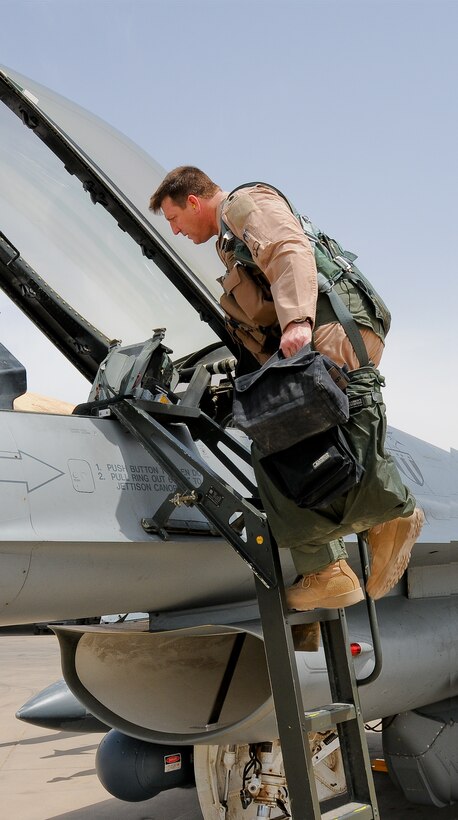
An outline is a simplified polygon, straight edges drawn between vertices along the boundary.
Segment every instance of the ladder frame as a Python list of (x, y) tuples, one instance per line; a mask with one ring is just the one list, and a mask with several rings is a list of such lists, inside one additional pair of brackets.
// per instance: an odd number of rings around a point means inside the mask
[[(379, 814), (350, 649), (344, 610), (315, 610), (304, 613), (288, 613), (277, 545), (264, 515), (225, 482), (165, 428), (171, 424), (185, 424), (192, 433), (206, 443), (221, 458), (215, 442), (228, 435), (196, 407), (161, 405), (151, 402), (136, 401), (129, 397), (119, 397), (106, 403), (102, 415), (109, 409), (121, 423), (170, 474), (185, 498), (190, 498), (248, 565), (254, 574), (268, 668), (293, 820), (348, 820), (378, 820)], [(304, 712), (291, 629), (293, 624), (317, 621), (321, 622), (324, 646), (332, 697), (336, 703), (312, 713)], [(315, 782), (312, 759), (307, 732), (323, 723), (323, 713), (331, 715), (335, 706), (340, 707), (340, 717), (335, 717), (330, 725), (337, 725), (345, 771), (347, 790), (338, 806), (322, 815)], [(176, 463), (177, 456), (199, 472), (204, 478), (198, 490)], [(228, 522), (236, 511), (243, 514), (245, 537)], [(231, 438), (226, 444), (249, 464), (249, 453)], [(100, 404), (89, 409), (98, 414)], [(86, 411), (90, 406), (78, 408), (79, 413)]]

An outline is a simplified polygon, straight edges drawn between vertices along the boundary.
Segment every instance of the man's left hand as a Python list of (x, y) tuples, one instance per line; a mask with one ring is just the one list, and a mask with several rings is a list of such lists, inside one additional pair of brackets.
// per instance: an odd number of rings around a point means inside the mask
[(310, 324), (307, 320), (301, 323), (291, 322), (286, 326), (280, 341), (280, 349), (285, 357), (289, 357), (295, 354), (303, 347), (311, 342), (312, 336), (312, 329)]

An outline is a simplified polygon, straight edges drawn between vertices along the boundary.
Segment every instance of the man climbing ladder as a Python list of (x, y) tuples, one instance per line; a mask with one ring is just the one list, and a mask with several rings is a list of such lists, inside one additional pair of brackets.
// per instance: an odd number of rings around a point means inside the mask
[[(290, 548), (300, 578), (287, 592), (288, 607), (300, 610), (346, 607), (364, 599), (359, 580), (349, 566), (342, 537), (351, 532), (367, 532), (373, 562), (366, 590), (375, 600), (386, 594), (403, 574), (425, 518), (410, 492), (402, 483), (394, 463), (384, 450), (385, 420), (380, 388), (384, 381), (377, 370), (389, 325), (389, 314), (379, 297), (349, 259), (341, 255), (327, 238), (329, 248), (313, 241), (313, 232), (304, 232), (304, 224), (282, 194), (271, 186), (256, 182), (226, 193), (197, 168), (185, 165), (170, 172), (149, 200), (151, 210), (163, 212), (174, 234), (182, 234), (198, 245), (217, 236), (217, 252), (228, 270), (221, 280), (223, 291), (221, 302), (231, 334), (262, 365), (278, 347), (287, 358), (311, 342), (314, 348), (350, 370), (349, 396), (360, 408), (351, 416), (345, 431), (366, 469), (362, 483), (326, 510), (300, 509), (272, 483), (254, 448), (253, 460), (260, 493), (271, 529), (279, 546)], [(346, 328), (338, 319), (325, 291), (319, 291), (316, 259), (355, 324), (367, 358), (367, 364), (361, 362)]]

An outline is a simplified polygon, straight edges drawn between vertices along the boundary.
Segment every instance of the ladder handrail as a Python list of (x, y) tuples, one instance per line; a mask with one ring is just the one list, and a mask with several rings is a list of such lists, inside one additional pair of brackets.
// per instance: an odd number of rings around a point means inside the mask
[[(366, 594), (366, 604), (373, 646), (375, 662), (374, 668), (371, 673), (364, 678), (357, 680), (358, 688), (367, 685), (375, 681), (381, 675), (383, 661), (383, 657), (380, 633), (377, 617), (375, 601), (370, 596)], [(366, 538), (359, 533), (357, 536), (359, 552), (363, 573), (364, 584), (368, 581), (370, 571), (369, 564), (369, 557)]]

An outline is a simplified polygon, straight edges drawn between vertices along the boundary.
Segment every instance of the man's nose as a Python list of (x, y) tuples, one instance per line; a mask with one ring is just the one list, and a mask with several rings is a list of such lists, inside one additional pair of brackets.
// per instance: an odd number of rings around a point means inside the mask
[(172, 224), (172, 230), (175, 236), (176, 235), (181, 233), (181, 231), (180, 227), (175, 224)]

